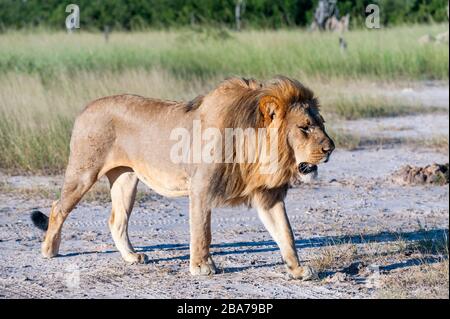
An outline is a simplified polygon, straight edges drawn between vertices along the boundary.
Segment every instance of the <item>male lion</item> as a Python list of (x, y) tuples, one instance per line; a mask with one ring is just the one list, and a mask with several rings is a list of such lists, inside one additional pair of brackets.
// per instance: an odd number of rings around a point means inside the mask
[[(133, 95), (120, 95), (102, 98), (90, 103), (76, 119), (70, 143), (70, 155), (60, 199), (53, 203), (49, 218), (37, 211), (32, 213), (32, 219), (37, 226), (46, 231), (41, 253), (46, 257), (55, 257), (58, 253), (63, 223), (76, 204), (100, 177), (106, 175), (110, 183), (112, 203), (112, 211), (109, 224), (113, 239), (124, 260), (131, 263), (147, 263), (147, 256), (134, 250), (128, 238), (127, 229), (139, 179), (155, 191), (165, 196), (190, 196), (190, 272), (194, 275), (207, 275), (216, 273), (216, 268), (210, 254), (211, 232), (211, 209), (220, 206), (247, 204), (256, 208), (263, 223), (279, 247), (289, 273), (294, 279), (311, 279), (314, 274), (312, 268), (300, 266), (290, 225), (285, 210), (284, 200), (290, 181), (299, 174), (307, 174), (316, 170), (316, 164), (327, 161), (334, 148), (334, 143), (325, 132), (323, 119), (319, 113), (318, 103), (312, 92), (297, 81), (281, 76), (266, 84), (260, 84), (254, 80), (235, 78), (226, 80), (205, 96), (200, 96), (188, 103), (165, 101)], [(269, 175), (259, 172), (260, 163), (225, 162), (217, 163), (174, 163), (170, 156), (174, 142), (169, 137), (175, 128), (183, 128), (192, 133), (194, 120), (201, 122), (203, 130), (212, 127), (222, 131), (226, 128), (269, 128), (277, 130), (278, 165)]]

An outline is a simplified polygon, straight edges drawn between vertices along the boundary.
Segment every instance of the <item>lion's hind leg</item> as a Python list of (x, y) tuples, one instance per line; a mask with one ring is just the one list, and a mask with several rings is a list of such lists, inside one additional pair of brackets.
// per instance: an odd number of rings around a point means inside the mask
[(67, 217), (84, 195), (92, 186), (97, 180), (97, 176), (98, 170), (94, 169), (82, 171), (71, 169), (70, 162), (66, 173), (60, 199), (54, 202), (53, 201), (51, 212), (48, 221), (45, 238), (41, 250), (43, 256), (49, 258), (56, 256), (58, 254), (61, 238), (61, 232), (63, 224)]
[(126, 262), (133, 263), (147, 263), (148, 259), (146, 255), (141, 253), (136, 253), (132, 246), (128, 236), (128, 223), (135, 199), (138, 181), (137, 177), (131, 169), (123, 167), (119, 167), (110, 171), (106, 174), (110, 182), (111, 189), (112, 209), (111, 216), (109, 220), (109, 225), (114, 242), (121, 255)]

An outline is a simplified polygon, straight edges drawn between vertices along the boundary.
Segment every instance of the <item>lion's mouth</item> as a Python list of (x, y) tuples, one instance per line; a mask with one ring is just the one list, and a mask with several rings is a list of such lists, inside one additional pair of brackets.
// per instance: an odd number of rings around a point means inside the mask
[(299, 164), (298, 169), (300, 173), (300, 174), (307, 175), (313, 173), (317, 171), (317, 165), (312, 164), (305, 162), (303, 162)]

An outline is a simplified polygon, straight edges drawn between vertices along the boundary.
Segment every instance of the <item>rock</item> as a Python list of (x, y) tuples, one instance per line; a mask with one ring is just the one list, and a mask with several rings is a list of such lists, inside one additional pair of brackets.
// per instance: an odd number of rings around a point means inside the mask
[(416, 167), (408, 165), (404, 166), (392, 174), (392, 181), (397, 184), (404, 185), (423, 185), (427, 184), (432, 185), (444, 185), (449, 184), (449, 163), (441, 165), (442, 164), (434, 164), (423, 167)]

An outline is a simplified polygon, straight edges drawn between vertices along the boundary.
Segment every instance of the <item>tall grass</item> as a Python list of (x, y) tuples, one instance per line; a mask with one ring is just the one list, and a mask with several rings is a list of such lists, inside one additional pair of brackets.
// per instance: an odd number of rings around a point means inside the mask
[[(349, 32), (345, 37), (349, 44), (348, 52), (342, 53), (339, 49), (337, 36), (333, 34), (314, 34), (299, 30), (231, 33), (232, 34), (164, 31), (140, 33), (113, 33), (107, 44), (100, 34), (28, 33), (11, 32), (0, 35), (0, 169), (24, 172), (59, 173), (65, 168), (68, 155), (68, 145), (74, 117), (90, 101), (102, 96), (125, 93), (179, 100), (187, 100), (206, 92), (224, 78), (232, 75), (249, 76), (263, 79), (282, 74), (297, 78), (312, 88), (320, 98), (325, 116), (337, 116), (345, 118), (403, 114), (407, 108), (399, 108), (399, 101), (377, 99), (375, 94), (359, 94), (354, 92), (358, 84), (379, 81), (434, 79), (448, 80), (448, 46), (433, 45), (419, 46), (416, 38), (423, 33), (435, 33), (445, 28), (443, 25), (404, 27), (391, 30)], [(343, 146), (349, 140), (343, 137)]]
[[(130, 93), (159, 98), (179, 100), (188, 100), (199, 94), (205, 93), (220, 81), (222, 76), (205, 84), (201, 79), (186, 81), (175, 77), (166, 71), (154, 69), (150, 71), (127, 70), (119, 74), (114, 72), (90, 72), (84, 71), (72, 74), (63, 72), (54, 75), (51, 81), (43, 81), (39, 75), (9, 73), (0, 76), (0, 168), (15, 172), (59, 173), (64, 169), (68, 156), (68, 146), (74, 118), (90, 101), (103, 96), (125, 93)], [(418, 106), (410, 105), (406, 107), (395, 99), (391, 100), (364, 92), (358, 93), (357, 84), (349, 85), (348, 81), (335, 80), (330, 83), (316, 80), (307, 83), (320, 98), (322, 112), (328, 123), (333, 123), (333, 118), (352, 119), (364, 117), (400, 115), (419, 110)], [(331, 132), (339, 147), (352, 149), (359, 146), (359, 139), (341, 132)], [(363, 89), (367, 84), (361, 83)]]
[(0, 76), (0, 168), (16, 171), (29, 172), (57, 173), (64, 169), (67, 161), (69, 140), (74, 118), (84, 107), (87, 103), (99, 97), (116, 94), (131, 93), (170, 99), (179, 99), (186, 100), (194, 96), (201, 91), (199, 82), (192, 81), (188, 82), (178, 80), (168, 75), (164, 71), (154, 70), (149, 72), (141, 71), (126, 71), (120, 74), (89, 72), (83, 72), (75, 74), (59, 73), (48, 83), (41, 80), (40, 76), (10, 73)]
[(447, 28), (443, 24), (433, 26), (412, 26), (381, 30), (361, 30), (348, 33), (345, 36), (348, 46), (347, 52), (341, 52), (338, 42), (338, 35), (329, 33), (320, 34), (297, 30), (271, 31), (251, 31), (226, 35), (186, 31), (178, 32), (114, 33), (106, 44), (101, 34), (82, 33), (69, 35), (64, 33), (42, 33), (34, 34), (13, 32), (0, 35), (0, 73), (8, 72), (37, 73), (44, 77), (63, 70), (68, 72), (89, 71), (122, 71), (128, 69), (150, 69), (157, 67), (184, 79), (208, 78), (212, 76), (237, 74), (267, 77), (279, 74), (294, 76), (351, 77), (360, 77), (382, 79), (403, 78), (412, 79), (448, 79), (448, 45), (419, 45), (417, 39), (423, 34), (441, 32)]

